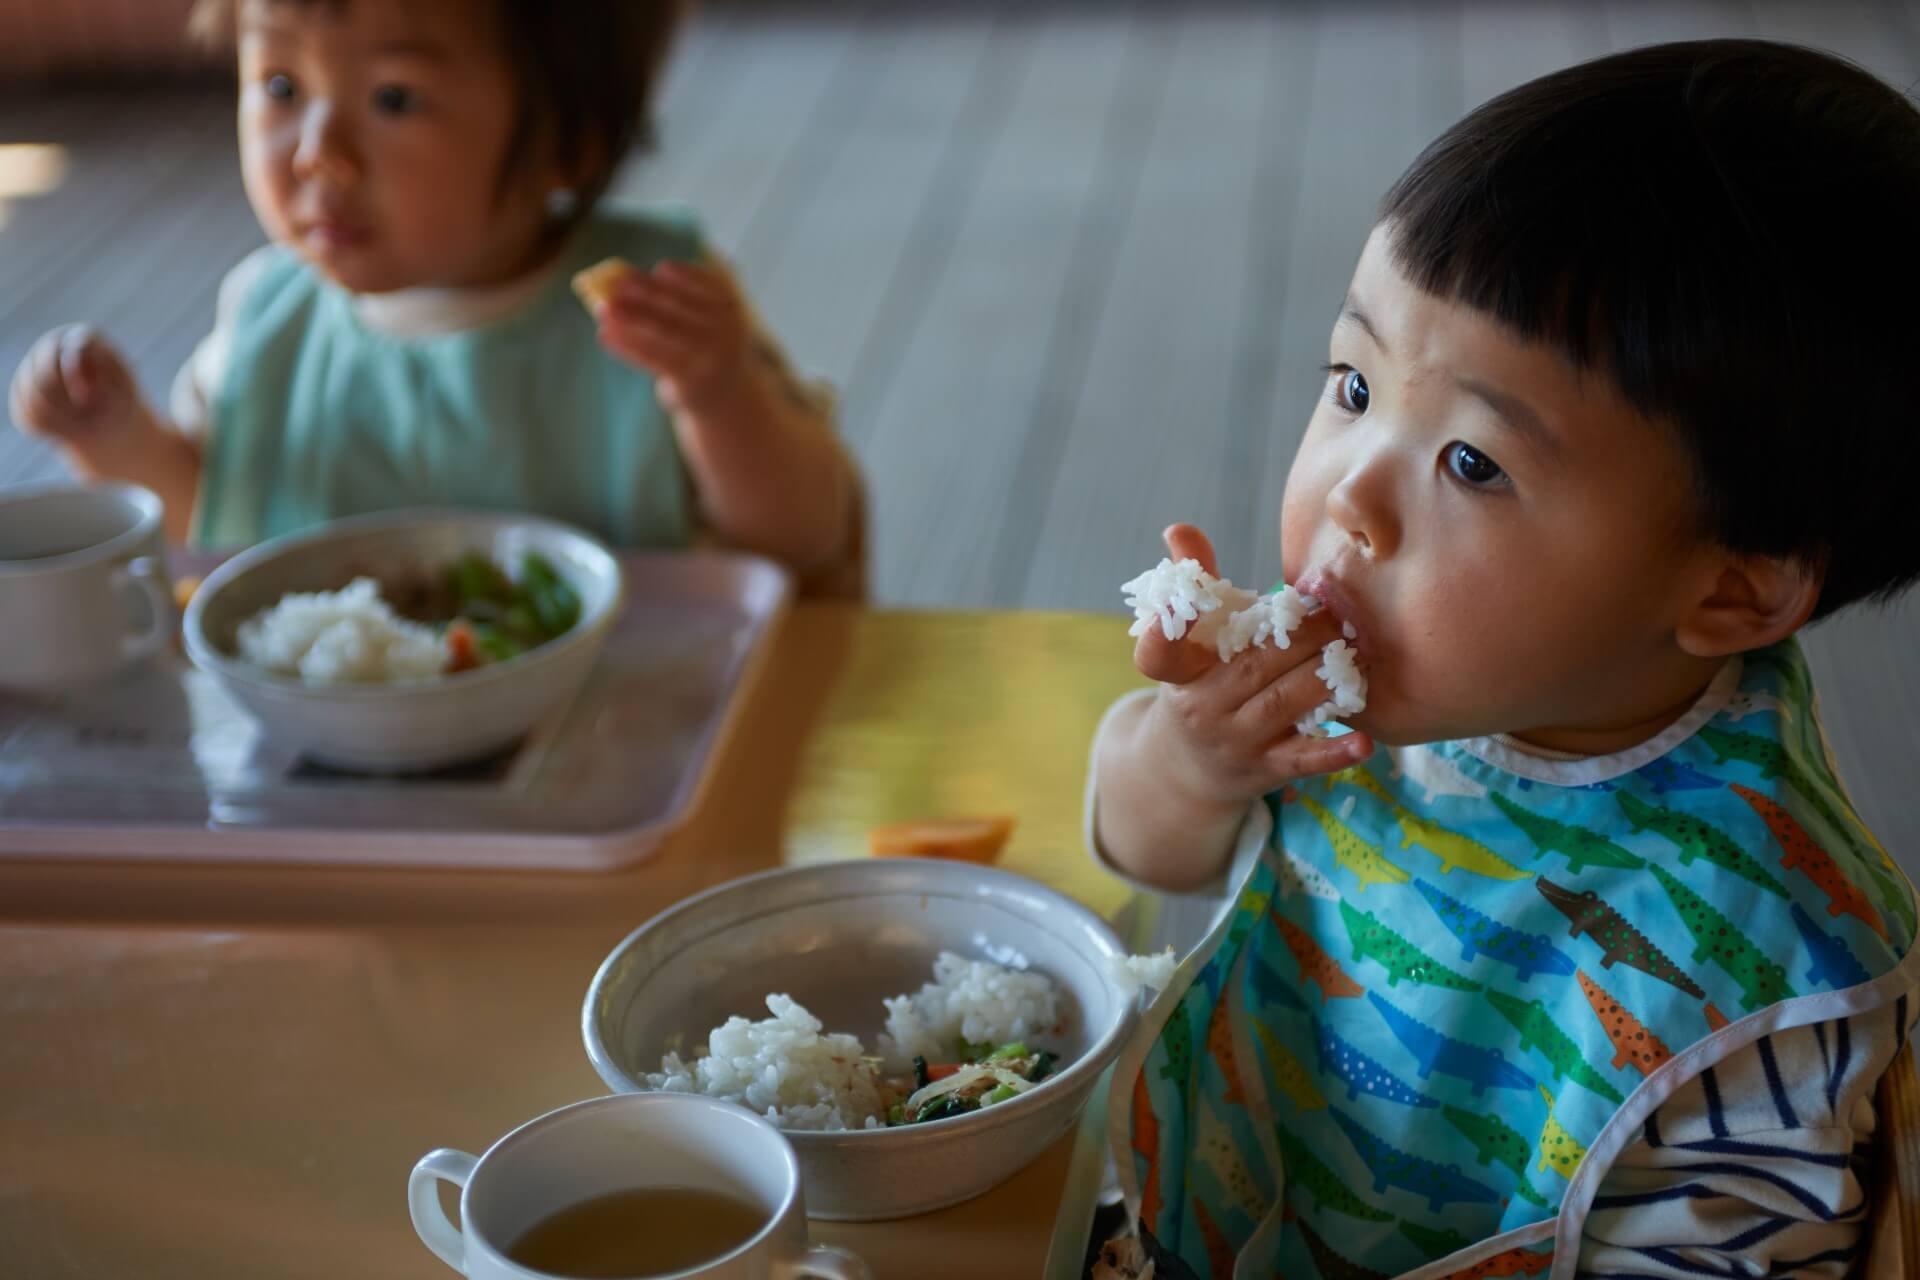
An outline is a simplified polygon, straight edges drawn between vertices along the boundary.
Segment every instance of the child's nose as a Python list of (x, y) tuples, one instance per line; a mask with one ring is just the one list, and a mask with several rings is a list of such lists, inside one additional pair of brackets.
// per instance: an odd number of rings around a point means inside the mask
[(1370, 561), (1383, 559), (1393, 555), (1400, 538), (1399, 524), (1391, 497), (1389, 482), (1383, 467), (1363, 465), (1350, 473), (1330, 490), (1327, 501), (1327, 516), (1343, 531), (1349, 543), (1362, 558)]
[(343, 115), (326, 101), (315, 101), (309, 105), (302, 119), (299, 141), (293, 157), (293, 168), (296, 176), (302, 179), (324, 178), (339, 181), (353, 177), (358, 170)]

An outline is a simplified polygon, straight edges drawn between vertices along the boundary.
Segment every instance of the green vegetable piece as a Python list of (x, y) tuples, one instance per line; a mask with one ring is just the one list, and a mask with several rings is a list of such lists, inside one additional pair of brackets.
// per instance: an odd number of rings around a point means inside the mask
[(962, 1038), (958, 1040), (959, 1052), (959, 1059), (963, 1062), (977, 1062), (991, 1053), (994, 1049), (992, 1042), (970, 1042)]
[(491, 624), (477, 623), (473, 627), (474, 640), (477, 648), (492, 661), (504, 661), (517, 656), (525, 651), (526, 646)]
[(930, 1080), (927, 1062), (923, 1056), (916, 1055), (912, 1061), (916, 1089), (924, 1089), (930, 1084)]
[(982, 1106), (991, 1106), (1010, 1099), (1017, 1096), (1017, 1091), (1011, 1085), (1001, 1084), (985, 1095), (980, 1102)]
[(508, 606), (502, 616), (501, 623), (504, 628), (525, 637), (535, 637), (538, 633), (538, 622), (531, 607), (523, 601), (516, 601)]
[(504, 601), (510, 598), (513, 585), (491, 560), (477, 553), (469, 553), (454, 564), (449, 571), (454, 594), (463, 607), (470, 601)]
[(894, 1102), (887, 1110), (887, 1123), (890, 1127), (906, 1124), (905, 1107), (903, 1102)]
[(522, 562), (522, 585), (547, 639), (554, 638), (572, 628), (578, 621), (581, 610), (579, 597), (572, 587), (545, 558), (535, 553), (528, 553)]
[(953, 1094), (948, 1094), (923, 1107), (914, 1122), (923, 1123), (965, 1114), (977, 1109), (979, 1103), (974, 1099), (962, 1098)]
[(1029, 1082), (1037, 1082), (1044, 1078), (1052, 1073), (1058, 1061), (1058, 1056), (1051, 1051), (1041, 1050), (1035, 1056), (1034, 1064), (1027, 1074)]
[(989, 1062), (993, 1062), (1032, 1056), (1032, 1051), (1024, 1042), (1014, 1041), (1001, 1046), (990, 1053), (985, 1060)]

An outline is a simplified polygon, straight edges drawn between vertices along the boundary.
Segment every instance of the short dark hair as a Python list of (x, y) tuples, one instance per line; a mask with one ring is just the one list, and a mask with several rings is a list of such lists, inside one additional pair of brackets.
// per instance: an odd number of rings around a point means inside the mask
[[(493, 0), (501, 45), (520, 91), (519, 111), (500, 178), (509, 181), (544, 131), (560, 149), (560, 161), (571, 167), (591, 158), (592, 166), (575, 190), (568, 223), (584, 216), (605, 192), (621, 162), (635, 146), (650, 144), (653, 138), (652, 99), (687, 0)], [(189, 20), (190, 30), (203, 39), (217, 39), (229, 30), (238, 0), (197, 0)], [(276, 0), (281, 3), (345, 10), (348, 0)]]
[(1638, 412), (1676, 431), (1692, 458), (1704, 532), (1733, 552), (1796, 559), (1824, 574), (1814, 619), (1861, 599), (1890, 599), (1920, 575), (1912, 496), (1920, 460), (1920, 110), (1902, 93), (1837, 55), (1760, 40), (1708, 40), (1634, 49), (1552, 73), (1488, 101), (1430, 144), (1385, 196), (1380, 212), (1397, 265), (1424, 291), (1464, 303), (1612, 380)]

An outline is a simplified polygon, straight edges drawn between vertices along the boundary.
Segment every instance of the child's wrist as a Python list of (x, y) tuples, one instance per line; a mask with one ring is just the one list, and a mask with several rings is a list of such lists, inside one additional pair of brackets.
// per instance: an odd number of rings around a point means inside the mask
[(142, 474), (168, 444), (167, 431), (143, 404), (136, 402), (123, 410), (116, 422), (95, 424), (86, 431), (61, 440), (61, 454), (70, 466), (88, 478), (129, 478)]
[(1174, 803), (1181, 805), (1198, 821), (1222, 820), (1239, 815), (1261, 792), (1221, 785), (1185, 747), (1183, 732), (1167, 709), (1167, 686), (1158, 688), (1146, 711), (1134, 727), (1134, 749), (1144, 757), (1150, 753), (1161, 758), (1161, 767), (1156, 771)]
[(750, 363), (743, 359), (731, 369), (719, 372), (705, 379), (699, 387), (676, 386), (676, 407), (682, 413), (700, 422), (721, 422), (754, 421), (762, 417), (763, 397), (758, 396)]

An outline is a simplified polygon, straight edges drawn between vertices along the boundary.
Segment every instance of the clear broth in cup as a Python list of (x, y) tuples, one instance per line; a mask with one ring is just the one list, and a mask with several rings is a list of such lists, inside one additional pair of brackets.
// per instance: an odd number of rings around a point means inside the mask
[(541, 1218), (502, 1251), (516, 1264), (536, 1271), (583, 1280), (667, 1275), (721, 1258), (754, 1238), (771, 1217), (764, 1208), (727, 1194), (697, 1188), (658, 1186), (623, 1190), (586, 1200)]

